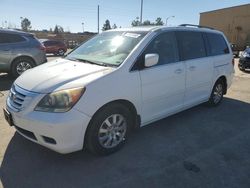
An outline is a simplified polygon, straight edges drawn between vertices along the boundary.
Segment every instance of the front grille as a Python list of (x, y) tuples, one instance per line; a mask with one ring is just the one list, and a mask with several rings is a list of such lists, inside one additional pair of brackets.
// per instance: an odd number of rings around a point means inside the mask
[(10, 90), (9, 95), (7, 101), (7, 106), (11, 108), (13, 110), (17, 112), (21, 111), (22, 110), (26, 107), (30, 105), (31, 104), (33, 99), (39, 94), (37, 93), (28, 91), (24, 89), (23, 89), (15, 84), (13, 84), (12, 88)]
[(21, 90), (17, 90), (15, 86), (13, 85), (11, 89), (10, 88), (9, 99), (10, 105), (14, 108), (19, 111), (22, 109), (23, 105), (26, 95), (23, 93), (21, 93)]

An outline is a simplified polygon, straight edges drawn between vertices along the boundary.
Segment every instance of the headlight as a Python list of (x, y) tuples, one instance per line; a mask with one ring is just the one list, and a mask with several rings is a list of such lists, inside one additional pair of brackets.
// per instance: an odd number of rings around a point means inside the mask
[(242, 57), (250, 57), (250, 54), (246, 53), (248, 52), (243, 52), (242, 55)]
[(75, 89), (71, 89), (63, 90), (59, 91), (48, 94), (42, 98), (40, 102), (37, 105), (35, 109), (35, 111), (52, 112), (66, 112), (70, 110), (77, 102), (85, 91), (85, 88), (73, 88)]

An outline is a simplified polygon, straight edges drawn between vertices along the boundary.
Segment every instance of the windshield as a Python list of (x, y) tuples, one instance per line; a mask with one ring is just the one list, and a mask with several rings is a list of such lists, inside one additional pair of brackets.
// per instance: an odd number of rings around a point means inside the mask
[(119, 66), (127, 57), (134, 48), (141, 40), (146, 34), (146, 32), (130, 32), (115, 31), (111, 32), (105, 32), (96, 36), (80, 46), (67, 56), (66, 58), (69, 59), (81, 61), (88, 63), (93, 63), (101, 65)]

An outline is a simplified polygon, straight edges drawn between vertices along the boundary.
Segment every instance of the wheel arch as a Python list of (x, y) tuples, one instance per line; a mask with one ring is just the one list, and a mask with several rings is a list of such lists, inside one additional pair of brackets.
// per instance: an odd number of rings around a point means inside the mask
[(84, 135), (84, 143), (86, 143), (86, 135), (91, 124), (98, 113), (104, 108), (109, 105), (116, 104), (117, 104), (117, 103), (122, 105), (127, 108), (128, 108), (132, 115), (133, 121), (133, 125), (132, 129), (134, 129), (139, 128), (141, 123), (141, 119), (139, 114), (137, 114), (137, 110), (134, 104), (128, 100), (122, 99), (116, 99), (118, 100), (111, 101), (101, 106), (94, 114), (89, 122), (85, 132)]
[(21, 58), (26, 58), (32, 61), (35, 67), (36, 65), (36, 63), (34, 59), (30, 56), (24, 55), (20, 55), (22, 56), (18, 56), (14, 58), (11, 62), (11, 70), (15, 61)]
[(215, 83), (219, 81), (222, 81), (224, 85), (223, 92), (224, 96), (227, 92), (227, 79), (225, 75), (223, 75), (219, 76), (216, 80)]

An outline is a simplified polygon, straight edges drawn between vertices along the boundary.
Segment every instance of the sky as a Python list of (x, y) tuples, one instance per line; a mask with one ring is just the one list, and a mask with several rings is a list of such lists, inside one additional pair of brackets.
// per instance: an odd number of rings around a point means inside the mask
[[(97, 5), (100, 5), (100, 29), (101, 29), (106, 19), (110, 19), (111, 27), (114, 23), (119, 27), (130, 27), (132, 22), (135, 18), (140, 16), (140, 8), (141, 0), (62, 0), (58, 1), (54, 0), (0, 0), (0, 27), (12, 26), (13, 27), (20, 28), (21, 21), (20, 17), (27, 17), (31, 22), (32, 29), (36, 29), (37, 30), (54, 28), (56, 24), (62, 26), (66, 31), (77, 32), (88, 31), (93, 32), (97, 32)], [(199, 24), (199, 13), (217, 9), (240, 5), (249, 3), (249, 0), (184, 0), (143, 0), (143, 13), (142, 20), (146, 20), (155, 21), (156, 17), (161, 17), (165, 23), (165, 19), (169, 17), (168, 22), (168, 26), (175, 26), (184, 23)]]

